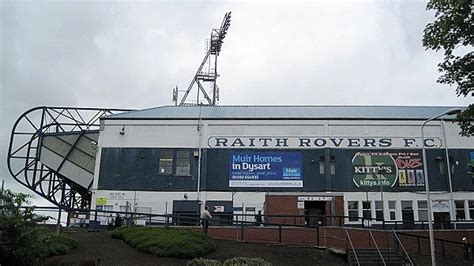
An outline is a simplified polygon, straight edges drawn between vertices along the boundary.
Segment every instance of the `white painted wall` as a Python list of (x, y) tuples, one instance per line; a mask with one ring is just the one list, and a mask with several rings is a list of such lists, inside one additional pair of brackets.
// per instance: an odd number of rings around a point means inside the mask
[[(209, 138), (218, 136), (259, 137), (294, 137), (325, 138), (333, 137), (352, 138), (416, 138), (421, 145), (421, 121), (340, 121), (322, 120), (318, 121), (302, 120), (262, 121), (234, 120), (203, 120), (202, 142), (205, 147)], [(100, 147), (156, 147), (197, 148), (199, 144), (199, 137), (197, 129), (198, 121), (184, 120), (103, 120), (103, 129), (99, 141)], [(474, 148), (474, 139), (458, 136), (459, 128), (456, 123), (446, 122), (447, 141), (450, 148)], [(442, 140), (442, 131), (439, 121), (433, 121), (425, 127), (425, 136)], [(118, 133), (124, 128), (124, 136)]]

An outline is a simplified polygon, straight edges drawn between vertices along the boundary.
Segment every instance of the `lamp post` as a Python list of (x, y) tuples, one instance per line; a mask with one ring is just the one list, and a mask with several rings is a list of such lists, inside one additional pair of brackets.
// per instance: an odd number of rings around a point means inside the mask
[(452, 182), (451, 171), (451, 167), (447, 143), (447, 138), (445, 128), (445, 124), (443, 118), (441, 118), (441, 122), (443, 135), (443, 140), (445, 149), (446, 163), (448, 178), (449, 187), (450, 205), (450, 220), (452, 220), (454, 225), (454, 229), (457, 229), (456, 219), (455, 204), (453, 197)]
[(461, 112), (461, 109), (457, 108), (456, 109), (452, 109), (428, 119), (428, 120), (424, 121), (421, 128), (422, 146), (422, 153), (424, 169), (425, 187), (426, 194), (427, 200), (428, 214), (429, 232), (430, 246), (430, 250), (432, 266), (436, 266), (435, 251), (434, 235), (433, 231), (432, 212), (432, 205), (430, 196), (429, 181), (427, 164), (426, 153), (424, 133), (424, 128), (428, 122), (432, 121), (440, 117), (447, 115), (453, 115)]

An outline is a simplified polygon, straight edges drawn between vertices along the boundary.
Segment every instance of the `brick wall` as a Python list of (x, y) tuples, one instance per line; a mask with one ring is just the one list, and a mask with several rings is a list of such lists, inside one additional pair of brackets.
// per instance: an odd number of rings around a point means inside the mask
[[(303, 209), (298, 209), (298, 196), (294, 195), (291, 196), (287, 195), (267, 195), (265, 202), (265, 215), (303, 215), (305, 214)], [(344, 216), (344, 202), (342, 196), (336, 196), (334, 202), (335, 205), (334, 210), (334, 214), (332, 206), (333, 201), (327, 201), (325, 207), (326, 215), (333, 216)], [(280, 217), (268, 217), (266, 221), (267, 223), (284, 224), (305, 224), (304, 218)], [(342, 219), (332, 218), (327, 218), (322, 222), (326, 225), (342, 225), (343, 221)]]
[[(304, 210), (300, 210), (297, 208), (298, 200), (298, 196), (289, 196), (271, 195), (267, 195), (265, 201), (265, 215), (304, 215)], [(293, 219), (281, 217), (268, 217), (265, 222), (269, 223), (286, 224), (295, 224)], [(296, 224), (304, 224), (304, 219), (296, 219)]]

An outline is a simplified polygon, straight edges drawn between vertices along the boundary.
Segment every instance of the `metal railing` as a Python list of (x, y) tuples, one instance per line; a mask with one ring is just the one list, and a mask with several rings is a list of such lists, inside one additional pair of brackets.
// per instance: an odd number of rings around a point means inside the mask
[(368, 230), (370, 237), (373, 242), (380, 257), (382, 261), (383, 265), (386, 265), (386, 263), (378, 246), (371, 231), (369, 230)]
[(404, 254), (405, 260), (408, 260), (410, 264), (411, 265), (413, 266), (414, 264), (405, 248), (403, 244), (399, 238), (396, 232), (392, 229), (392, 232), (394, 236), (395, 242), (396, 244), (397, 242), (397, 247), (401, 247), (401, 248), (403, 252), (402, 254)]
[(356, 252), (353, 244), (349, 234), (346, 228), (343, 228), (345, 232), (347, 237), (346, 248), (346, 254), (348, 254), (347, 243), (349, 243), (352, 251), (356, 260), (357, 264), (358, 265), (360, 266), (360, 263)]
[[(460, 242), (437, 238), (435, 238), (436, 251), (438, 255), (440, 252), (442, 257), (463, 257), (467, 260), (474, 260), (474, 255), (473, 257), (472, 251), (474, 248), (474, 244)], [(403, 242), (403, 239), (407, 240), (406, 247), (407, 251), (414, 253), (421, 254), (430, 254), (429, 245), (429, 237), (413, 234), (402, 232), (397, 232), (397, 236), (400, 238), (400, 242)]]

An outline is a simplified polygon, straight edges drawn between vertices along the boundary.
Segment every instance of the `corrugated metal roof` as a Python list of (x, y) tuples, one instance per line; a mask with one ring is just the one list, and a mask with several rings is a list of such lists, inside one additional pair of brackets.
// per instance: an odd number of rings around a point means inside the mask
[(202, 106), (164, 106), (153, 108), (127, 112), (108, 116), (104, 119), (200, 119), (242, 119), (341, 119), (382, 119), (421, 120), (425, 120), (448, 111), (454, 108), (467, 108), (458, 106), (208, 106), (204, 105)]

